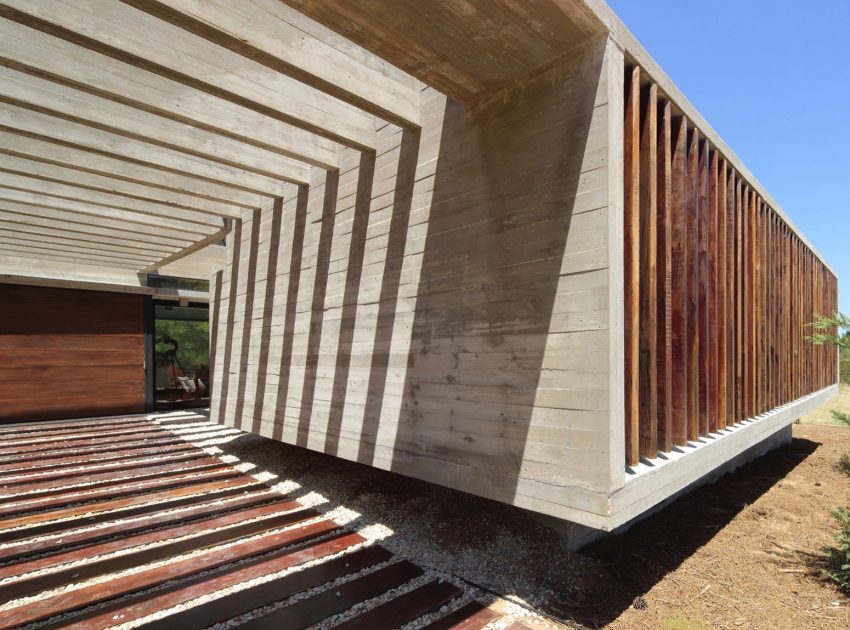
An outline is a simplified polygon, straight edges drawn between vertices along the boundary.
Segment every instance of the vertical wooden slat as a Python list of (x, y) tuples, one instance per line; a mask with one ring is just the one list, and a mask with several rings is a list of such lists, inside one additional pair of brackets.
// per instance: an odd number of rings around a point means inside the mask
[(644, 457), (656, 457), (658, 448), (657, 435), (657, 318), (658, 314), (657, 241), (657, 187), (658, 181), (657, 164), (658, 124), (657, 101), (657, 87), (654, 83), (643, 88), (642, 101), (639, 175), (640, 189), (640, 292), (639, 395), (639, 433), (640, 455)]
[(639, 343), (640, 321), (639, 316), (640, 256), (640, 239), (639, 150), (640, 110), (640, 67), (633, 67), (626, 91), (624, 131), (624, 280), (625, 346), (624, 350), (625, 370), (625, 439), (627, 464), (633, 465), (639, 462)]
[(694, 128), (690, 134), (688, 150), (688, 186), (686, 200), (686, 211), (688, 226), (688, 249), (689, 253), (688, 266), (688, 326), (689, 342), (687, 347), (688, 357), (688, 426), (687, 436), (689, 440), (695, 440), (700, 436), (699, 419), (700, 408), (699, 399), (700, 365), (699, 358), (700, 333), (699, 322), (700, 293), (699, 276), (699, 214), (698, 209), (699, 183), (699, 132)]
[(698, 350), (699, 372), (698, 394), (699, 398), (699, 435), (708, 434), (709, 401), (711, 397), (710, 388), (710, 343), (709, 334), (710, 308), (709, 261), (709, 211), (708, 194), (709, 148), (708, 141), (704, 139), (700, 144), (697, 182), (699, 189), (697, 202), (698, 214), (698, 276), (699, 298), (698, 315), (699, 337)]
[(717, 263), (716, 274), (716, 310), (718, 322), (717, 331), (717, 343), (716, 360), (718, 364), (716, 398), (717, 416), (716, 429), (724, 429), (726, 425), (727, 413), (727, 371), (728, 367), (727, 300), (727, 166), (726, 159), (721, 159), (716, 173), (717, 191), (717, 238), (716, 259)]
[(748, 185), (744, 185), (742, 192), (743, 255), (742, 256), (742, 319), (743, 323), (742, 332), (743, 339), (742, 362), (743, 379), (742, 388), (742, 415), (744, 420), (751, 416), (750, 365), (751, 354), (750, 349), (752, 302), (751, 293), (752, 279), (751, 275), (752, 271), (751, 241), (750, 237), (751, 231), (750, 195)]
[(775, 331), (776, 319), (775, 314), (777, 306), (775, 292), (777, 272), (775, 233), (775, 218), (773, 213), (771, 209), (767, 213), (768, 239), (767, 243), (768, 259), (768, 317), (767, 321), (768, 331), (768, 355), (767, 406), (770, 410), (776, 406), (775, 392), (778, 379), (775, 362)]
[(708, 337), (707, 367), (708, 371), (707, 428), (708, 433), (717, 432), (719, 409), (718, 401), (720, 356), (719, 347), (719, 327), (720, 313), (717, 300), (719, 296), (718, 277), (718, 246), (721, 239), (718, 206), (719, 187), (718, 182), (718, 152), (712, 149), (709, 160), (708, 185), (708, 251), (707, 255), (708, 293), (707, 297), (708, 303), (707, 315)]
[(736, 270), (736, 335), (735, 344), (736, 348), (735, 405), (736, 410), (735, 421), (738, 422), (745, 417), (743, 384), (744, 374), (744, 319), (743, 315), (744, 277), (744, 233), (745, 217), (742, 204), (743, 197), (742, 182), (740, 178), (736, 178), (735, 204), (736, 240), (735, 250), (736, 260), (735, 266)]
[(832, 313), (837, 305), (837, 279), (716, 149), (682, 116), (672, 117), (672, 105), (651, 81), (641, 89), (639, 67), (627, 70), (624, 168), (625, 172), (624, 223), (626, 461), (629, 465), (748, 418), (753, 418), (838, 380), (838, 359), (833, 349), (805, 342), (815, 315)]
[(736, 216), (735, 195), (736, 177), (734, 169), (728, 168), (726, 187), (726, 298), (727, 360), (726, 364), (727, 378), (727, 411), (725, 421), (726, 425), (734, 424), (736, 411), (735, 406), (735, 337), (736, 333), (735, 320), (735, 302), (736, 298), (735, 287), (736, 272), (735, 268), (736, 254)]
[(766, 314), (765, 302), (766, 292), (765, 239), (765, 206), (759, 197), (756, 202), (758, 210), (757, 219), (759, 238), (757, 248), (759, 282), (758, 283), (758, 298), (756, 303), (757, 311), (758, 334), (757, 341), (758, 347), (757, 358), (758, 364), (757, 379), (757, 399), (758, 403), (757, 414), (763, 413), (765, 408), (766, 362)]
[(690, 338), (688, 329), (689, 269), (690, 252), (689, 247), (687, 206), (686, 202), (688, 186), (687, 152), (688, 148), (688, 121), (683, 117), (677, 117), (674, 123), (671, 168), (671, 298), (671, 359), (673, 366), (671, 393), (672, 437), (673, 444), (682, 445), (686, 443), (688, 436), (687, 430), (689, 413), (688, 408), (689, 401), (688, 390), (689, 377), (688, 346)]
[(673, 444), (672, 427), (672, 375), (673, 371), (672, 354), (672, 216), (672, 132), (671, 105), (666, 99), (660, 109), (658, 146), (657, 222), (658, 276), (659, 296), (657, 326), (658, 362), (657, 378), (658, 388), (657, 407), (658, 418), (657, 422), (658, 448), (666, 452), (671, 449)]
[(758, 239), (756, 224), (757, 209), (756, 204), (756, 192), (748, 187), (747, 192), (747, 215), (748, 219), (747, 242), (747, 418), (753, 418), (756, 414), (756, 285), (756, 246)]

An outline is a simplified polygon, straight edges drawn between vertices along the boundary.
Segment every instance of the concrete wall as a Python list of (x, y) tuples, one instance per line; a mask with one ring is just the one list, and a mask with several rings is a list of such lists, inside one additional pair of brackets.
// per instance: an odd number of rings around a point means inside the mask
[(622, 147), (615, 137), (622, 124), (622, 55), (604, 39), (577, 52), (553, 67), (465, 109), (429, 87), (421, 95), (421, 135), (386, 124), (377, 130), (379, 147), (374, 156), (346, 149), (339, 174), (313, 169), (310, 187), (289, 187), (281, 202), (247, 214), (228, 240), (230, 263), (210, 292), (214, 296), (214, 419), (245, 430), (557, 516), (582, 520), (583, 510), (604, 511), (609, 488), (622, 483), (622, 392), (610, 384), (622, 381), (611, 343), (621, 331), (611, 324), (611, 298), (622, 290), (621, 272), (610, 254), (621, 255), (621, 167), (608, 169)]

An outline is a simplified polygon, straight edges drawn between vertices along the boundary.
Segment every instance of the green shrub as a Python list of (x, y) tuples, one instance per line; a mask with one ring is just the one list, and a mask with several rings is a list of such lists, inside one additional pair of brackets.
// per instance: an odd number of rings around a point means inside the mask
[(841, 411), (836, 409), (832, 409), (831, 412), (833, 419), (840, 423), (850, 426), (850, 414)]
[(838, 508), (832, 513), (839, 525), (840, 531), (835, 537), (837, 546), (827, 549), (824, 555), (830, 560), (831, 568), (823, 570), (823, 574), (837, 584), (841, 590), (850, 596), (850, 511), (846, 508)]
[(836, 467), (838, 471), (850, 477), (850, 452), (842, 454)]

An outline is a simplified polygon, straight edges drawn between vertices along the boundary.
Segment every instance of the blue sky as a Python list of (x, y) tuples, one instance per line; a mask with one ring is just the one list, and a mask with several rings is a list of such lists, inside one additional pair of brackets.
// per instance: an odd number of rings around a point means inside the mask
[(647, 50), (829, 262), (838, 275), (841, 311), (850, 314), (850, 129), (850, 52), (847, 29), (850, 19), (850, 0), (718, 0), (708, 3), (685, 0), (608, 0), (609, 4)]

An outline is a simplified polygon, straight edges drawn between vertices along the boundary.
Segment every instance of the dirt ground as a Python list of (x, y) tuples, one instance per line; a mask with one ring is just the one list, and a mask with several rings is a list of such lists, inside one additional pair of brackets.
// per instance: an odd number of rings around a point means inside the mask
[[(590, 626), (606, 624), (613, 629), (663, 628), (696, 630), (702, 628), (805, 629), (850, 628), (850, 601), (820, 575), (822, 549), (831, 543), (836, 526), (828, 511), (837, 506), (850, 506), (850, 480), (834, 468), (841, 453), (850, 451), (850, 428), (807, 425), (794, 425), (794, 441), (709, 486), (699, 489), (617, 539), (596, 545), (582, 552), (600, 562), (601, 576), (587, 585), (587, 608), (574, 618)], [(641, 597), (645, 610), (628, 603), (636, 597)], [(674, 621), (691, 621), (692, 625), (675, 625)]]
[[(481, 588), (483, 592), (501, 596), (514, 617), (535, 628), (556, 627), (683, 630), (726, 629), (850, 629), (850, 601), (820, 575), (823, 548), (831, 543), (836, 527), (829, 511), (838, 506), (850, 506), (850, 479), (834, 468), (842, 452), (850, 452), (850, 428), (817, 424), (796, 424), (793, 442), (686, 496), (620, 536), (600, 541), (578, 553), (566, 552), (556, 535), (520, 509), (243, 433), (219, 446), (227, 452), (301, 488), (294, 495), (312, 494), (320, 509), (345, 508), (359, 514), (352, 527), (383, 526), (389, 534), (381, 543), (402, 556)], [(812, 418), (819, 423), (829, 416), (825, 410)], [(831, 404), (842, 409), (842, 400)]]

